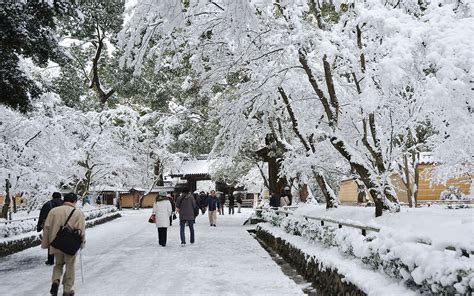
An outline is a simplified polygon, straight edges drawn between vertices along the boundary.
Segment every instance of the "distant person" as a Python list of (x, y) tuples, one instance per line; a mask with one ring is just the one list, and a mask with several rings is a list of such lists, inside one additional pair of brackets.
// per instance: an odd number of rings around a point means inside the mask
[(173, 194), (169, 194), (168, 197), (170, 203), (172, 208), (172, 213), (169, 219), (170, 225), (171, 226), (172, 226), (172, 222), (175, 218), (176, 220), (176, 205)]
[(286, 192), (282, 190), (281, 196), (280, 199), (280, 206), (283, 207), (289, 206), (290, 203), (289, 198), (286, 194)]
[(238, 213), (241, 213), (242, 201), (242, 194), (240, 193), (238, 193), (236, 199), (236, 201), (238, 209)]
[[(60, 281), (62, 276), (63, 292), (63, 296), (69, 296), (74, 295), (75, 265), (76, 254), (72, 255), (66, 254), (50, 245), (56, 237), (56, 235), (61, 228), (65, 225), (72, 230), (77, 230), (80, 234), (82, 238), (81, 249), (84, 248), (85, 242), (85, 218), (83, 213), (76, 207), (77, 199), (77, 195), (73, 193), (69, 193), (64, 196), (64, 204), (51, 210), (45, 222), (42, 240), (41, 247), (45, 249), (50, 247), (51, 253), (55, 255), (56, 263), (53, 269), (52, 278), (52, 283), (50, 293), (55, 296), (57, 295)], [(63, 266), (66, 265), (65, 272), (63, 276)]]
[(177, 212), (179, 213), (180, 223), (180, 230), (181, 246), (186, 246), (185, 233), (185, 226), (187, 222), (190, 232), (190, 242), (192, 245), (195, 241), (194, 225), (195, 221), (195, 209), (197, 208), (197, 204), (195, 199), (189, 191), (189, 189), (185, 188), (180, 196), (177, 200), (176, 205)]
[(197, 201), (199, 207), (202, 213), (202, 215), (204, 215), (206, 211), (207, 204), (208, 198), (208, 194), (207, 194), (203, 191), (202, 190), (199, 194)]
[(220, 215), (224, 215), (224, 206), (226, 198), (225, 197), (224, 193), (221, 193), (219, 196), (219, 213)]
[(284, 190), (285, 194), (288, 198), (289, 201), (288, 206), (291, 206), (292, 204), (292, 196), (291, 191), (289, 186), (285, 186)]
[(271, 194), (270, 201), (270, 207), (277, 208), (280, 206), (280, 199), (277, 194), (276, 194), (272, 192)]
[[(42, 206), (38, 220), (37, 227), (37, 231), (39, 232), (43, 230), (45, 222), (50, 211), (55, 207), (63, 205), (62, 195), (58, 192), (54, 192), (52, 195), (52, 199), (47, 202)], [(54, 256), (55, 255), (51, 254), (50, 249), (48, 249), (48, 254), (47, 261), (44, 263), (48, 265), (53, 265), (54, 263)]]
[(208, 213), (209, 221), (211, 228), (212, 226), (216, 227), (217, 215), (217, 211), (219, 208), (219, 200), (216, 195), (216, 191), (212, 190), (210, 195), (208, 198), (207, 202), (208, 208)]
[(234, 214), (235, 198), (233, 194), (231, 192), (229, 195), (229, 201), (228, 205), (229, 209), (228, 208), (229, 215), (232, 214), (232, 215)]
[(160, 246), (165, 247), (167, 240), (167, 229), (170, 222), (170, 218), (172, 214), (172, 206), (168, 197), (167, 196), (166, 192), (159, 192), (156, 198), (156, 202), (154, 204), (152, 213), (155, 214), (155, 221), (158, 232), (158, 242)]

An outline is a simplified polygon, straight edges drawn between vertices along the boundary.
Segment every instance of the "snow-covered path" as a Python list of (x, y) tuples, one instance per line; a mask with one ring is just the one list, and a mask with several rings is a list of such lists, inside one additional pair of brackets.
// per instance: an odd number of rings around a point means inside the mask
[[(76, 295), (303, 295), (302, 290), (291, 280), (284, 275), (280, 268), (248, 233), (242, 223), (250, 214), (250, 209), (245, 209), (241, 214), (218, 216), (217, 227), (209, 227), (207, 215), (198, 217), (195, 225), (196, 241), (194, 245), (189, 245), (189, 232), (186, 228), (188, 246), (180, 247), (179, 228), (175, 223), (168, 230), (168, 242), (164, 249), (157, 244), (157, 231), (155, 226), (146, 222), (152, 210), (124, 211), (122, 218), (87, 230), (87, 245), (83, 251), (84, 283), (81, 281), (79, 256), (76, 265)], [(44, 264), (46, 251), (36, 247), (0, 259), (0, 279), (2, 291), (10, 295), (49, 295), (51, 268)]]

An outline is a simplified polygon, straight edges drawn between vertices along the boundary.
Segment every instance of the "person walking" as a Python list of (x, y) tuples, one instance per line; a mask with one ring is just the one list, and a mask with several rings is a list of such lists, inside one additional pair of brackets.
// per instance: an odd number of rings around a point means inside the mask
[(289, 198), (285, 193), (285, 191), (282, 191), (280, 199), (280, 206), (283, 207), (289, 206), (290, 203)]
[[(62, 276), (63, 290), (63, 296), (69, 296), (74, 295), (75, 269), (75, 264), (76, 254), (72, 255), (65, 254), (62, 251), (51, 246), (59, 230), (66, 224), (66, 227), (79, 232), (81, 237), (81, 250), (85, 245), (85, 218), (83, 213), (76, 207), (77, 199), (77, 195), (74, 193), (69, 193), (64, 196), (64, 204), (51, 210), (48, 215), (44, 225), (41, 247), (45, 249), (49, 248), (56, 260), (52, 274), (52, 283), (50, 291), (51, 295), (56, 296), (58, 292), (59, 285)], [(63, 266), (66, 265), (65, 272), (63, 276)]]
[[(37, 227), (37, 232), (41, 232), (43, 230), (46, 219), (50, 211), (55, 207), (63, 205), (62, 195), (58, 192), (54, 192), (52, 195), (52, 199), (47, 202), (42, 206), (38, 220)], [(53, 265), (54, 263), (54, 256), (55, 255), (51, 254), (50, 249), (48, 249), (48, 253), (47, 260), (45, 263), (47, 265)]]
[(224, 193), (221, 193), (219, 196), (219, 213), (220, 215), (224, 215), (224, 206), (226, 198), (225, 197)]
[(177, 218), (176, 217), (175, 211), (176, 213), (176, 205), (173, 194), (171, 194), (167, 195), (167, 196), (172, 208), (172, 213), (169, 219), (170, 226), (172, 226), (172, 221)]
[(180, 232), (181, 246), (186, 246), (185, 233), (185, 226), (187, 222), (190, 232), (190, 243), (194, 245), (195, 239), (194, 227), (195, 219), (195, 209), (199, 210), (196, 201), (193, 196), (186, 187), (183, 192), (176, 202), (176, 209), (179, 214), (180, 222)]
[(229, 195), (229, 201), (228, 205), (229, 209), (229, 215), (232, 214), (232, 215), (234, 214), (235, 198), (232, 192), (230, 192)]
[(219, 199), (218, 199), (214, 190), (212, 190), (209, 197), (207, 201), (208, 211), (209, 222), (211, 227), (213, 226), (216, 227), (217, 215), (217, 209), (219, 209)]
[(208, 198), (210, 196), (203, 191), (201, 191), (197, 200), (198, 205), (202, 213), (202, 215), (204, 215), (206, 211), (207, 204)]
[(278, 208), (280, 205), (280, 199), (277, 194), (276, 194), (272, 192), (271, 195), (270, 200), (270, 204), (269, 202), (270, 207), (274, 208)]
[(159, 192), (156, 198), (156, 202), (154, 204), (152, 213), (155, 215), (155, 221), (158, 232), (158, 242), (160, 246), (165, 247), (167, 240), (167, 229), (170, 222), (170, 218), (172, 214), (172, 207), (166, 192)]
[(242, 193), (238, 193), (236, 199), (237, 204), (238, 208), (238, 213), (241, 213), (242, 201)]

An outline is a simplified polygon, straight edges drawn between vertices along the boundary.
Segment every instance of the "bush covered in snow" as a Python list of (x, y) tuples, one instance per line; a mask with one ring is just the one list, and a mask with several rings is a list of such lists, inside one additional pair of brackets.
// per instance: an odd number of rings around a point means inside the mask
[(460, 191), (459, 187), (455, 186), (449, 186), (447, 189), (441, 192), (440, 197), (441, 200), (463, 200), (467, 199), (465, 195)]
[[(36, 231), (37, 219), (30, 219), (28, 220), (18, 221), (14, 221), (11, 223), (0, 223), (0, 238), (6, 238), (34, 231)], [(117, 211), (116, 207), (110, 206), (107, 207), (93, 208), (85, 210), (83, 208), (83, 212), (85, 216), (86, 221), (92, 220)]]
[(287, 233), (304, 237), (330, 247), (335, 247), (344, 253), (352, 257), (356, 257), (366, 264), (404, 282), (408, 286), (414, 288), (425, 294), (439, 293), (444, 294), (454, 294), (459, 293), (466, 294), (474, 292), (474, 259), (460, 256), (460, 253), (447, 250), (442, 250), (415, 240), (411, 241), (401, 241), (394, 239), (389, 231), (383, 231), (376, 233), (369, 233), (367, 237), (362, 235), (359, 230), (348, 228), (339, 228), (332, 226), (323, 226), (297, 215), (279, 215), (273, 212), (263, 212), (262, 216), (264, 220), (275, 226), (283, 228)]

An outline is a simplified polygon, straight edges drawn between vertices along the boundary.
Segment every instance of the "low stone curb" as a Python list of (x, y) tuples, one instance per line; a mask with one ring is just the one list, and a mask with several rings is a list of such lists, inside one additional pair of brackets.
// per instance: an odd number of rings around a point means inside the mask
[(256, 236), (274, 251), (282, 257), (292, 266), (307, 280), (313, 283), (317, 290), (319, 295), (353, 295), (357, 296), (366, 294), (353, 284), (344, 279), (344, 276), (339, 274), (336, 269), (322, 268), (317, 259), (310, 257), (301, 250), (295, 247), (280, 237), (276, 238), (270, 233), (257, 226)]
[[(4, 257), (11, 254), (22, 251), (28, 248), (34, 247), (41, 244), (41, 234), (37, 233), (39, 234), (34, 234), (30, 236), (15, 240), (8, 241), (4, 243), (0, 243), (0, 257)], [(103, 216), (86, 222), (86, 228), (90, 228), (110, 221), (115, 219), (121, 217), (120, 213), (116, 212), (111, 215)]]

